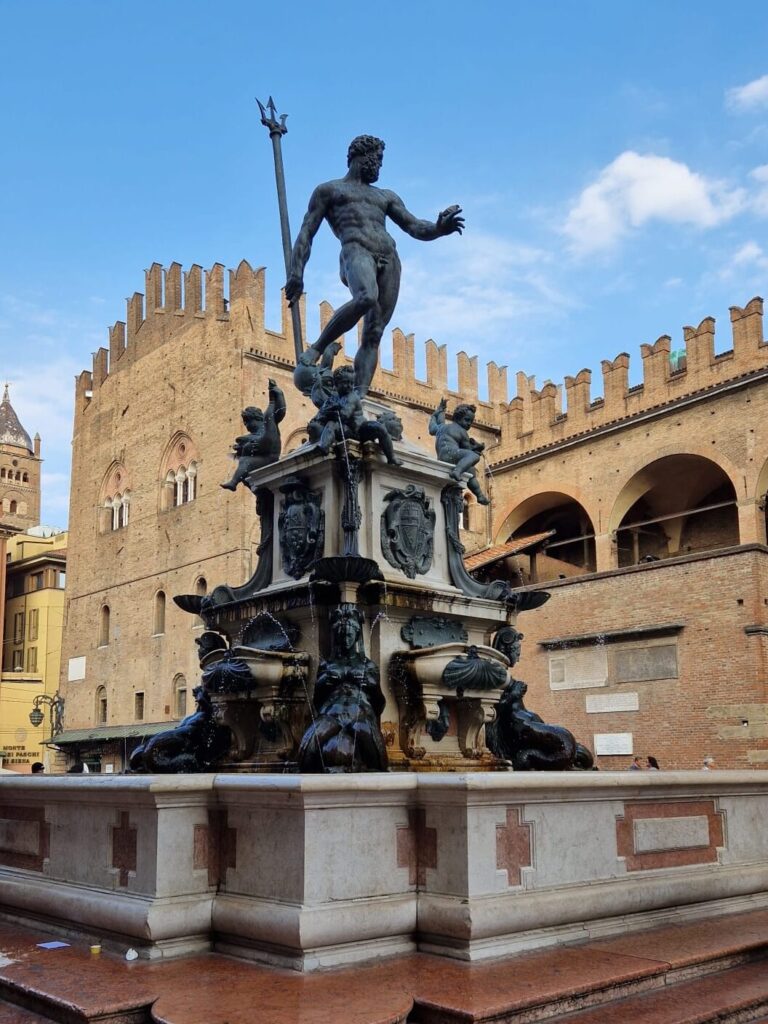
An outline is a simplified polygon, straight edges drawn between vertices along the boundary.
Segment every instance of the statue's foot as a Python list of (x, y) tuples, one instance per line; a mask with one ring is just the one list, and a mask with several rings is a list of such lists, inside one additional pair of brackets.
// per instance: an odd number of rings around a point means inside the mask
[(477, 495), (477, 503), (480, 505), (486, 506), (490, 504), (490, 500), (487, 496), (483, 495)]
[(307, 366), (314, 366), (320, 359), (322, 354), (314, 346), (310, 346), (299, 355), (298, 362), (300, 365)]
[(237, 482), (229, 481), (228, 482), (220, 484), (220, 487), (234, 492), (237, 486)]
[(460, 483), (464, 474), (461, 472), (459, 472), (454, 469), (449, 474), (450, 478)]
[(393, 456), (387, 460), (388, 464), (395, 466), (401, 466), (404, 464), (403, 461), (395, 456)]

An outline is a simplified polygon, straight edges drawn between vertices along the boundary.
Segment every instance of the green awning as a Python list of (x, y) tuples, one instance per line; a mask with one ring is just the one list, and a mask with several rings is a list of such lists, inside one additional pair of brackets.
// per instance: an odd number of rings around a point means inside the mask
[(76, 730), (66, 730), (46, 741), (46, 745), (61, 746), (73, 745), (92, 746), (127, 739), (139, 739), (148, 738), (163, 731), (171, 729), (178, 723), (173, 721), (167, 721), (158, 723), (139, 723), (123, 726), (118, 725)]

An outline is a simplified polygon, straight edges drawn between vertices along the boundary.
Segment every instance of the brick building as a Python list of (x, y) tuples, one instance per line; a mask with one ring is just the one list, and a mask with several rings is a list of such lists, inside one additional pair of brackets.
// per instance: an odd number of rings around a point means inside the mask
[(39, 760), (50, 764), (50, 756), (42, 744), (50, 735), (50, 720), (46, 713), (43, 728), (33, 728), (29, 719), (36, 696), (53, 697), (59, 683), (66, 556), (66, 532), (40, 525), (41, 481), (41, 440), (38, 434), (32, 439), (20, 421), (10, 401), (9, 388), (6, 384), (0, 407), (0, 636), (3, 642), (0, 663), (0, 749), (5, 767), (18, 771), (29, 771), (32, 763)]
[[(592, 401), (588, 369), (565, 381), (566, 409), (560, 407), (561, 388), (518, 375), (518, 396), (508, 403), (506, 369), (488, 365), (488, 401), (478, 399), (477, 358), (459, 353), (457, 391), (448, 390), (446, 350), (426, 342), (427, 381), (415, 375), (414, 338), (393, 331), (393, 370), (378, 368), (371, 394), (397, 408), (408, 441), (433, 451), (426, 423), (441, 396), (478, 404), (475, 435), (487, 443), (492, 512), (467, 501), (464, 540), (481, 574), (510, 575), (523, 585), (546, 586), (553, 596), (545, 607), (520, 619), (526, 638), (518, 674), (530, 683), (528, 705), (598, 746), (600, 767), (627, 767), (633, 750), (657, 755), (666, 766), (695, 767), (706, 752), (725, 766), (768, 764), (768, 716), (765, 712), (766, 542), (762, 497), (768, 488), (768, 435), (760, 414), (768, 401), (768, 361), (762, 335), (762, 301), (754, 298), (745, 309), (733, 309), (733, 349), (715, 354), (713, 320), (686, 330), (686, 356), (672, 361), (668, 336), (643, 347), (644, 383), (629, 388), (627, 354), (603, 363), (604, 397)], [(243, 262), (235, 271), (150, 267), (145, 290), (129, 299), (126, 323), (119, 322), (77, 383), (68, 559), (68, 605), (62, 680), (66, 701), (65, 749), (98, 759), (105, 770), (120, 770), (132, 745), (185, 713), (198, 671), (194, 638), (200, 627), (172, 603), (173, 595), (246, 580), (251, 573), (258, 536), (252, 496), (241, 487), (234, 495), (217, 487), (232, 472), (228, 454), (244, 405), (265, 403), (267, 378), (274, 377), (285, 391), (289, 409), (281, 431), (286, 452), (300, 445), (313, 408), (292, 386), (293, 349), (285, 305), (280, 332), (264, 325), (264, 273)], [(323, 303), (321, 322), (333, 311)]]
[[(259, 536), (253, 496), (243, 487), (233, 494), (218, 487), (232, 474), (231, 443), (242, 430), (240, 412), (246, 405), (264, 405), (270, 376), (285, 390), (288, 410), (280, 430), (286, 452), (306, 441), (305, 427), (316, 408), (292, 386), (293, 352), (289, 309), (283, 306), (281, 332), (266, 328), (264, 312), (264, 273), (243, 262), (226, 276), (219, 263), (208, 271), (154, 265), (146, 272), (146, 296), (138, 293), (129, 300), (126, 320), (110, 329), (108, 349), (100, 349), (76, 385), (68, 562), (67, 613), (61, 687), (67, 703), (62, 747), (106, 771), (121, 771), (132, 746), (192, 709), (191, 692), (199, 676), (195, 638), (202, 627), (172, 602), (174, 594), (201, 593), (223, 582), (238, 585), (252, 574)], [(488, 366), (489, 402), (478, 400), (477, 360), (459, 355), (459, 392), (448, 391), (446, 349), (427, 341), (428, 384), (415, 379), (414, 338), (394, 332), (394, 370), (378, 369), (370, 394), (398, 408), (408, 440), (432, 450), (428, 419), (444, 392), (453, 405), (461, 399), (478, 402), (477, 434), (492, 447), (499, 439), (499, 409), (506, 396), (506, 370)], [(467, 508), (465, 531), (470, 547), (485, 546), (491, 521), (482, 507)], [(323, 303), (320, 320), (327, 321), (333, 310)]]
[[(522, 583), (543, 586), (553, 595), (547, 605), (520, 620), (526, 637), (517, 674), (529, 683), (528, 703), (547, 720), (565, 723), (597, 751), (601, 768), (627, 767), (633, 753), (656, 756), (664, 767), (694, 768), (709, 754), (723, 767), (754, 767), (768, 763), (767, 669), (768, 607), (765, 495), (768, 485), (768, 349), (762, 332), (762, 300), (755, 298), (744, 308), (731, 308), (732, 345), (716, 354), (713, 319), (685, 329), (685, 356), (672, 360), (669, 336), (642, 347), (643, 384), (628, 386), (629, 355), (603, 362), (603, 397), (591, 400), (589, 370), (565, 379), (566, 406), (561, 408), (561, 390), (549, 382), (536, 391), (533, 380), (518, 376), (518, 394), (501, 417), (502, 441), (493, 454), (495, 559), (478, 570), (489, 575), (510, 574)], [(540, 554), (507, 556), (506, 542), (554, 530)]]

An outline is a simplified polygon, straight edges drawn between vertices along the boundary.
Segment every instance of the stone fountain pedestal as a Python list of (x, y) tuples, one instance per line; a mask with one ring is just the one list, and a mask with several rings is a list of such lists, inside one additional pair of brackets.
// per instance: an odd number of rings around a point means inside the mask
[[(329, 651), (329, 611), (345, 601), (364, 613), (364, 647), (378, 667), (385, 701), (380, 721), (391, 770), (490, 770), (505, 766), (485, 746), (485, 725), (493, 720), (504, 671), (496, 676), (490, 688), (455, 687), (442, 680), (448, 662), (473, 650), (496, 665), (509, 666), (506, 657), (489, 647), (493, 633), (512, 618), (510, 604), (466, 575), (461, 557), (458, 523), (462, 489), (449, 475), (451, 467), (405, 444), (395, 445), (400, 466), (387, 464), (376, 445), (349, 442), (327, 456), (310, 444), (251, 474), (247, 482), (256, 497), (262, 532), (259, 561), (253, 578), (240, 587), (217, 586), (200, 610), (209, 629), (225, 635), (233, 653), (242, 650), (248, 630), (255, 687), (244, 701), (236, 694), (217, 700), (223, 722), (237, 725), (238, 739), (230, 768), (246, 761), (250, 770), (275, 770), (275, 761), (294, 766), (298, 739), (312, 721), (312, 694), (319, 661)], [(261, 653), (256, 619), (283, 632), (286, 641), (281, 652)], [(260, 731), (250, 744), (241, 737), (243, 719)], [(276, 685), (266, 693), (263, 678), (276, 674)], [(278, 738), (269, 736), (269, 722), (281, 727)], [(291, 663), (291, 656), (301, 658), (301, 667)]]
[(466, 960), (482, 960), (533, 948), (768, 906), (768, 831), (754, 826), (768, 816), (768, 775), (764, 772), (602, 772), (368, 773), (352, 775), (4, 776), (0, 778), (0, 915), (45, 926), (53, 934), (73, 934), (123, 953), (131, 945), (148, 959), (213, 949), (304, 971), (415, 950)]

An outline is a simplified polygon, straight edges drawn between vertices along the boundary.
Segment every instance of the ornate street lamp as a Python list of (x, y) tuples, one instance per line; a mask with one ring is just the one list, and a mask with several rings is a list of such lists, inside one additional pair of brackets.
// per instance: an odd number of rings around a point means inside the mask
[(48, 707), (48, 711), (51, 739), (63, 730), (63, 720), (64, 700), (57, 691), (53, 696), (42, 694), (35, 697), (33, 701), (33, 708), (29, 715), (30, 723), (37, 728), (42, 724), (45, 717), (40, 705)]

